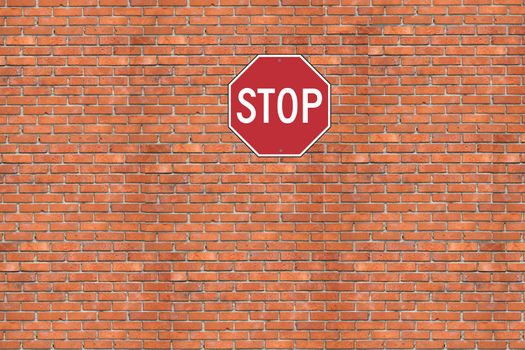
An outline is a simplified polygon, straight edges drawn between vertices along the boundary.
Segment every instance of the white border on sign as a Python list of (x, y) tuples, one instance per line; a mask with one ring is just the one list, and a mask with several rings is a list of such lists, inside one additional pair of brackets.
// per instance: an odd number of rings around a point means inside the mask
[[(255, 154), (259, 157), (301, 157), (330, 129), (331, 125), (331, 84), (301, 55), (257, 55), (246, 67), (242, 69), (232, 81), (228, 85), (228, 128), (244, 142), (251, 150)], [(231, 87), (233, 83), (245, 73), (247, 69), (261, 57), (297, 57), (303, 60), (322, 80), (328, 87), (328, 126), (322, 131), (319, 134), (300, 154), (260, 154), (231, 126), (231, 103), (230, 99), (231, 93)]]

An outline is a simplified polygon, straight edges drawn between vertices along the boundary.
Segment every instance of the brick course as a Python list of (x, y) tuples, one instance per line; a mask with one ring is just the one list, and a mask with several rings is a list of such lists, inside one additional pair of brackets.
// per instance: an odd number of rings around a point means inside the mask
[[(0, 0), (0, 349), (525, 349), (524, 242), (524, 103), (525, 5), (519, 0)], [(292, 159), (258, 158), (227, 128), (227, 83), (257, 54), (302, 54), (332, 83), (332, 127), (304, 157)]]

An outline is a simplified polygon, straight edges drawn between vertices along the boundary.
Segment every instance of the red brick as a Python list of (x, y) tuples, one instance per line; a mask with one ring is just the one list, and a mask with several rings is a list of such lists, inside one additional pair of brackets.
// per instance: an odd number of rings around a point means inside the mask
[[(525, 348), (520, 336), (524, 307), (521, 303), (523, 233), (523, 130), (523, 12), (521, 1), (453, 0), (380, 0), (346, 3), (297, 0), (279, 1), (151, 0), (52, 1), (6, 0), (0, 10), (5, 43), (0, 48), (0, 170), (1, 291), (5, 294), (1, 316), (5, 348), (221, 349), (290, 348), (312, 349), (395, 348)], [(303, 158), (257, 158), (227, 128), (226, 86), (255, 54), (303, 54), (332, 84), (332, 127)]]

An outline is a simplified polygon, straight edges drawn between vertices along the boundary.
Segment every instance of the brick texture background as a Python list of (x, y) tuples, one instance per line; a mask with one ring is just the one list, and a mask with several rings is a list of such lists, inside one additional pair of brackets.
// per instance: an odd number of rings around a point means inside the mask
[[(467, 349), (525, 349), (524, 250), (525, 210), (524, 0), (0, 0), (0, 348), (11, 349)], [(227, 127), (227, 84), (256, 54), (303, 54), (332, 84), (332, 128), (304, 157), (293, 159), (258, 159)]]

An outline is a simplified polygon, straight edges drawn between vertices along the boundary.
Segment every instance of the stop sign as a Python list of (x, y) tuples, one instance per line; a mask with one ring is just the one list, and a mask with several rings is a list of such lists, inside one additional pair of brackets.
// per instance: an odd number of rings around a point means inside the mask
[(228, 105), (229, 109), (228, 121), (230, 129), (258, 156), (302, 156), (330, 127), (330, 84), (300, 55), (259, 55), (229, 83)]

